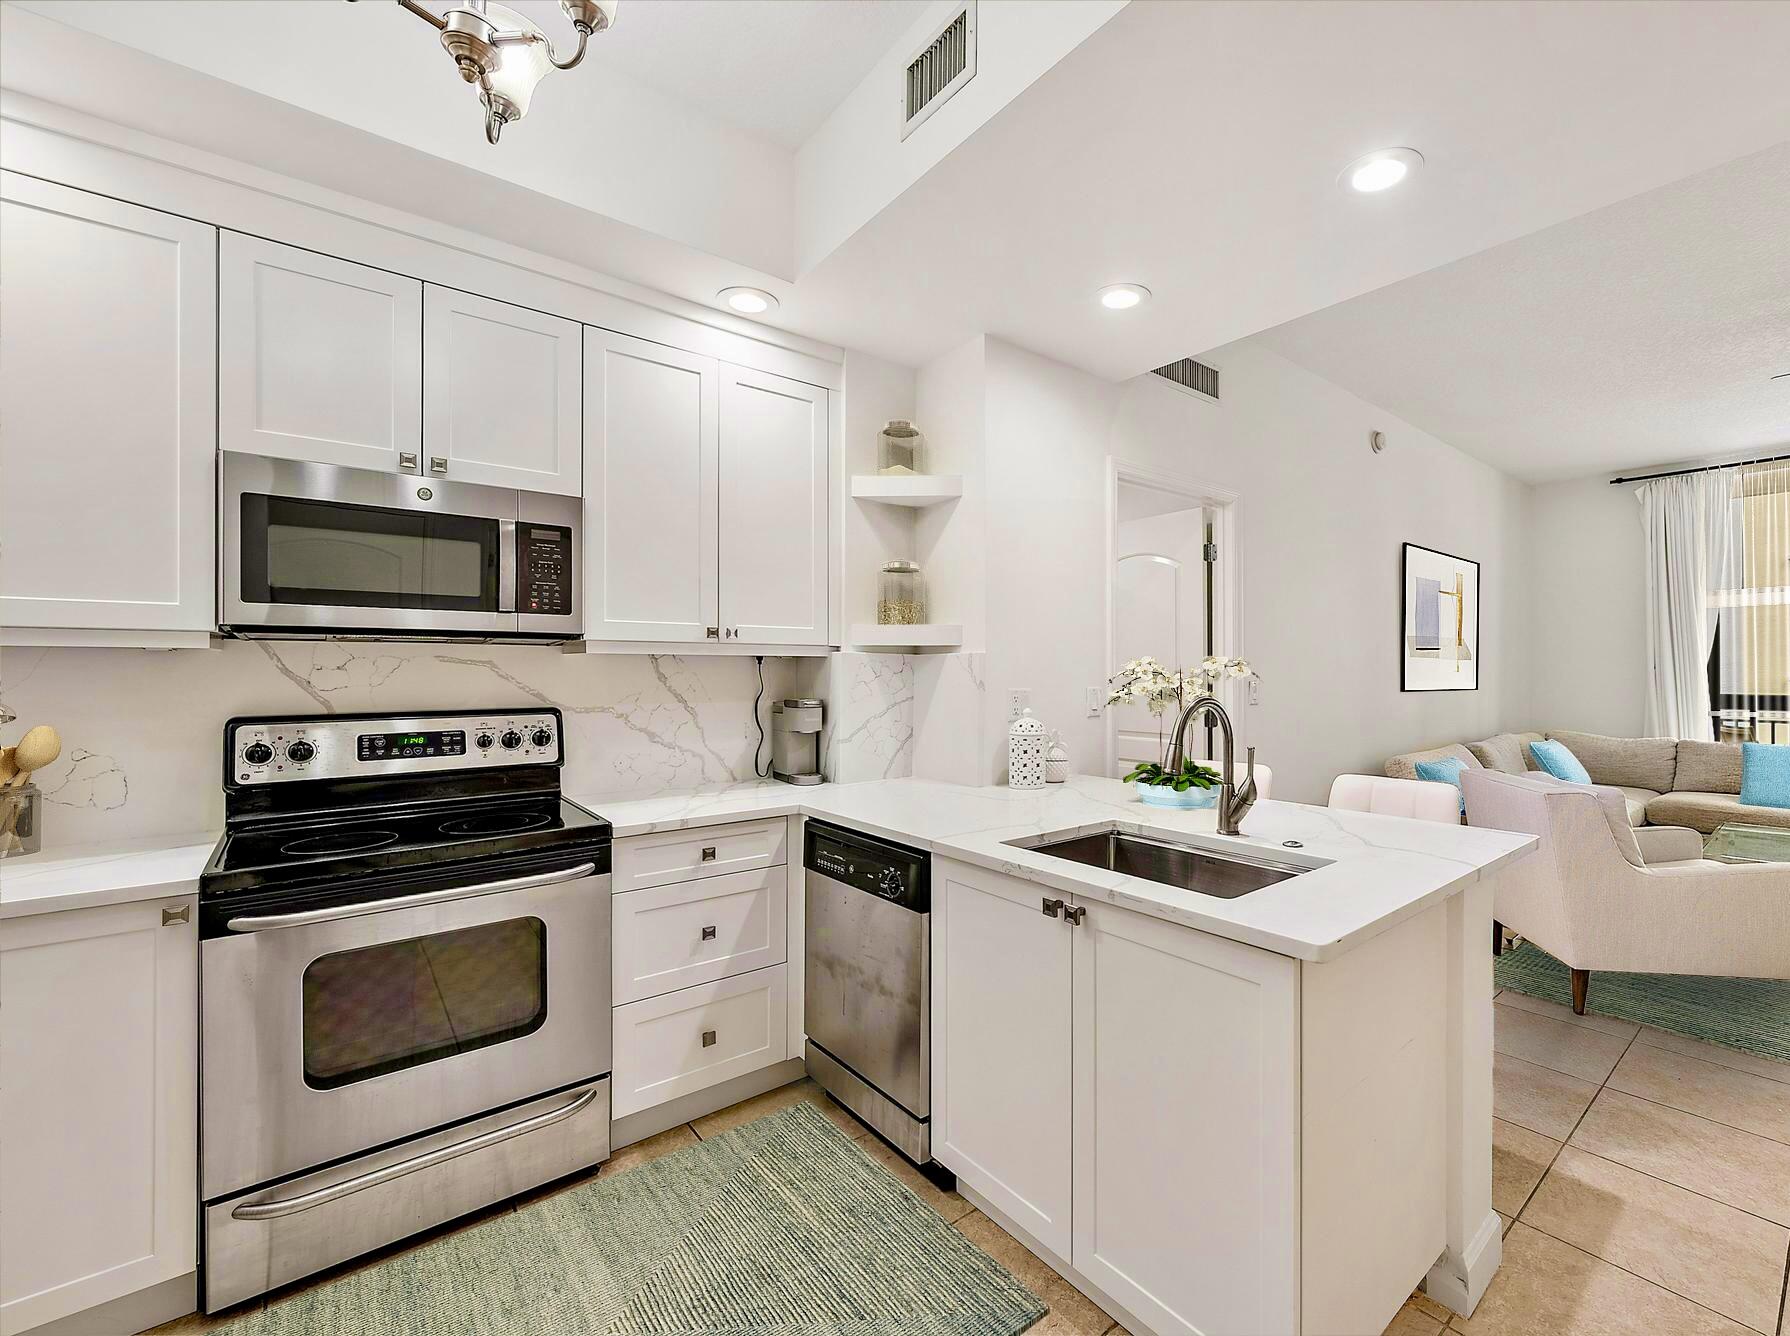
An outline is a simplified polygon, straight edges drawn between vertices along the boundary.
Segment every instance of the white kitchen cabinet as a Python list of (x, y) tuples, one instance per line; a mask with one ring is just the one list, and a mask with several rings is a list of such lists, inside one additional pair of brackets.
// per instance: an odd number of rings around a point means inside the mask
[(582, 327), (577, 323), (485, 297), (431, 284), (424, 289), (423, 368), (423, 473), (460, 482), (576, 496), (581, 492), (582, 425), (581, 421)]
[(976, 867), (939, 860), (933, 922), (935, 1156), (995, 1209), (1158, 1336), (1298, 1331), (1300, 1293), (1298, 963), (1271, 953)]
[(70, 630), (199, 634), (215, 630), (215, 229), (189, 220), (9, 172), (0, 174), (0, 416), (0, 476), (6, 481), (5, 560), (0, 567), (0, 619), (10, 643), (33, 643), (32, 629), (55, 628), (45, 644)]
[(781, 964), (613, 1008), (613, 1117), (620, 1118), (782, 1062), (790, 1056), (788, 1026), (789, 995), (786, 965)]
[(816, 645), (829, 642), (829, 393), (823, 388), (726, 364), (721, 367), (720, 416), (720, 614), (725, 636), (744, 643)]
[(1068, 1256), (1081, 1274), (1158, 1334), (1294, 1332), (1299, 1329), (1298, 1169), (1299, 1123), (1297, 961), (1100, 902), (1080, 902), (1082, 921), (1063, 932), (1073, 943), (1071, 1066), (1074, 1070), (1072, 1240)]
[(1072, 932), (1062, 920), (1042, 914), (1043, 901), (1057, 897), (1034, 883), (936, 859), (932, 930), (934, 1156), (1044, 1246), (1066, 1260), (1070, 1253), (1072, 1107), (1071, 980)]
[(0, 1119), (6, 1131), (0, 1143), (0, 1331), (11, 1335), (179, 1277), (195, 1269), (197, 1102), (197, 942), (195, 901), (185, 897), (0, 920)]
[(586, 640), (696, 642), (719, 639), (719, 503), (718, 370), (715, 360), (591, 327), (585, 333), (585, 444), (584, 448)]
[(218, 443), (223, 450), (382, 471), (420, 472), (422, 440), (423, 366), (422, 285), (417, 279), (233, 232), (224, 232), (219, 253)]

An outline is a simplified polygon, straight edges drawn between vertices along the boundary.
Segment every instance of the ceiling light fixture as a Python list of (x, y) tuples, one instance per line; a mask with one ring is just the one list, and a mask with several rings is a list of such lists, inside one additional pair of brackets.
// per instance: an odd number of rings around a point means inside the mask
[(1148, 288), (1138, 284), (1128, 283), (1108, 285), (1100, 289), (1098, 295), (1101, 305), (1110, 310), (1124, 310), (1134, 308), (1149, 300), (1152, 294)]
[(733, 286), (722, 289), (717, 296), (734, 310), (743, 314), (756, 315), (776, 310), (779, 305), (778, 299), (772, 294), (761, 289), (745, 286)]
[(1424, 161), (1422, 155), (1408, 146), (1374, 151), (1348, 164), (1338, 176), (1338, 183), (1358, 193), (1378, 193), (1399, 184)]
[(442, 45), (453, 58), (463, 80), (478, 86), (486, 113), (486, 138), (495, 146), (505, 125), (524, 116), (534, 89), (550, 69), (571, 69), (583, 60), (590, 35), (607, 30), (614, 23), (620, 0), (561, 0), (561, 8), (577, 32), (577, 46), (565, 60), (555, 56), (550, 38), (528, 18), (492, 0), (462, 0), (439, 15), (416, 0), (395, 0), (402, 7), (438, 29)]

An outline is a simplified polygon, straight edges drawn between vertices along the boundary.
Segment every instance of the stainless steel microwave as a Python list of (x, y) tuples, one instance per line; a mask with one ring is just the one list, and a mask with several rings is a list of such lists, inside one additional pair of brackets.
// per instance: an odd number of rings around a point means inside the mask
[(220, 629), (243, 637), (565, 641), (582, 635), (580, 499), (228, 452), (220, 453)]

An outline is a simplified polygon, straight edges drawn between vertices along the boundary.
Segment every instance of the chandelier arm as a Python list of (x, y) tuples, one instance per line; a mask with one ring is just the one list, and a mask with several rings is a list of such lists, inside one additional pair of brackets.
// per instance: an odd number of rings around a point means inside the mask
[(493, 46), (516, 45), (539, 43), (546, 46), (549, 62), (557, 69), (564, 70), (572, 68), (579, 64), (586, 53), (589, 37), (593, 30), (583, 23), (577, 23), (578, 43), (572, 55), (562, 61), (554, 52), (551, 40), (540, 32), (514, 31), (503, 31), (495, 33), (489, 39)]
[(496, 108), (487, 101), (486, 105), (485, 132), (488, 143), (492, 145), (498, 144), (502, 127), (506, 123), (504, 118), (497, 113)]
[(446, 21), (415, 0), (397, 0), (398, 5), (428, 22), (439, 31), (446, 28)]

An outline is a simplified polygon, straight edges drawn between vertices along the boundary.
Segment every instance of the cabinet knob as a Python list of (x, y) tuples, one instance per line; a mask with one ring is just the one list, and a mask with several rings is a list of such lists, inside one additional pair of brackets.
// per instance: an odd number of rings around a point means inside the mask
[(702, 1032), (702, 1047), (713, 1047), (717, 1041), (717, 1032), (713, 1030), (706, 1030)]
[(1067, 907), (1065, 901), (1058, 899), (1043, 899), (1042, 904), (1042, 912), (1045, 917), (1057, 918)]
[(431, 474), (439, 476), (448, 474), (449, 468), (449, 462), (447, 457), (431, 456), (429, 460), (429, 470)]
[(419, 455), (414, 452), (399, 452), (398, 457), (398, 467), (400, 471), (411, 473), (419, 473)]
[(1086, 908), (1081, 906), (1071, 907), (1066, 906), (1063, 911), (1063, 916), (1071, 926), (1080, 926), (1085, 918), (1086, 914)]
[(728, 628), (726, 632), (726, 637), (738, 639), (738, 628)]
[(712, 640), (716, 640), (720, 638), (720, 628), (716, 627), (708, 627), (706, 630), (706, 637)]
[(189, 922), (190, 906), (182, 905), (178, 907), (163, 907), (161, 911), (161, 926), (169, 926), (179, 924), (185, 924)]
[(701, 940), (706, 941), (715, 940), (717, 936), (717, 927), (712, 925), (704, 926), (701, 930)]
[(717, 854), (717, 848), (714, 846), (706, 846), (701, 849), (700, 858), (702, 862), (711, 862), (716, 860)]

